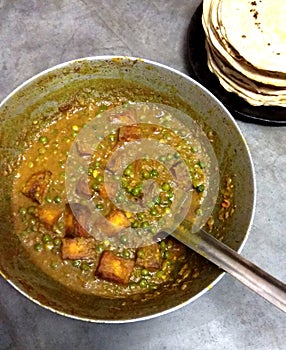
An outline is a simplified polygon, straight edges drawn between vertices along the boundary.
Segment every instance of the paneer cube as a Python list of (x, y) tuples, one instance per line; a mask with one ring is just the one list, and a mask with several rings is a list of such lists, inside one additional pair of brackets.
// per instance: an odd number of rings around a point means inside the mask
[(73, 260), (82, 259), (94, 259), (95, 255), (94, 244), (94, 240), (92, 239), (88, 239), (80, 237), (76, 237), (78, 238), (63, 238), (62, 241), (61, 251), (63, 260), (64, 259), (69, 259)]
[(96, 273), (97, 276), (106, 280), (117, 283), (124, 284), (128, 284), (132, 271), (134, 267), (134, 260), (127, 260), (117, 256), (110, 251), (104, 251), (102, 254)]
[(96, 229), (100, 230), (102, 234), (109, 236), (114, 236), (125, 228), (129, 227), (131, 224), (129, 220), (123, 212), (117, 209), (115, 210), (114, 210), (106, 216), (106, 218), (103, 217), (98, 219), (95, 223), (95, 229)]
[(89, 209), (85, 206), (78, 203), (73, 203), (72, 206), (72, 210), (69, 204), (66, 204), (65, 209), (64, 218), (65, 230), (66, 236), (75, 237), (89, 237), (89, 233), (86, 229), (88, 226), (90, 217), (90, 213)]
[(154, 271), (160, 269), (162, 262), (162, 260), (159, 243), (155, 243), (147, 246), (141, 247), (137, 250), (136, 259), (136, 265), (140, 266), (151, 271)]
[(128, 125), (126, 126), (122, 126), (119, 131), (119, 141), (124, 141), (122, 142), (128, 141), (126, 142), (137, 140), (141, 138), (141, 130), (139, 126), (135, 125)]
[(55, 205), (49, 204), (51, 205), (47, 205), (39, 207), (37, 213), (39, 219), (47, 228), (51, 228), (57, 222), (60, 217), (62, 213), (59, 209), (57, 205)]
[(34, 174), (29, 178), (23, 187), (22, 192), (25, 196), (38, 203), (39, 205), (43, 202), (48, 189), (49, 183), (50, 185), (51, 177), (52, 173), (50, 171), (46, 170), (45, 171), (41, 171)]

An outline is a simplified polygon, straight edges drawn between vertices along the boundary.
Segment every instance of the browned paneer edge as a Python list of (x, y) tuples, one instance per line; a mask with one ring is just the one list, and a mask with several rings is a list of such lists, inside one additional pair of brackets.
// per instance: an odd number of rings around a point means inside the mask
[(52, 174), (50, 171), (46, 170), (44, 171), (40, 171), (31, 175), (31, 176), (27, 181), (24, 186), (22, 190), (22, 193), (27, 197), (31, 199), (31, 200), (40, 204), (43, 202), (49, 186), (51, 180), (51, 176)]
[(109, 251), (104, 251), (102, 254), (96, 273), (97, 276), (106, 280), (117, 283), (124, 284), (128, 284), (132, 271), (134, 267), (134, 260), (127, 260), (117, 256), (113, 252)]

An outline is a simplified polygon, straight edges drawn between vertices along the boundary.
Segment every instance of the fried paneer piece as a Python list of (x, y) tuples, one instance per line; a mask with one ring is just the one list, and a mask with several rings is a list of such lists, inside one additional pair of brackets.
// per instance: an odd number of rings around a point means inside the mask
[(40, 171), (31, 175), (31, 176), (27, 181), (23, 187), (22, 192), (25, 196), (31, 199), (31, 200), (40, 204), (43, 202), (49, 186), (51, 180), (51, 176), (52, 174), (50, 171), (46, 170), (44, 171)]
[(141, 130), (139, 126), (135, 125), (129, 125), (125, 126), (122, 126), (119, 131), (119, 141), (124, 141), (122, 142), (129, 141), (127, 142), (137, 140), (141, 138)]
[(45, 205), (38, 208), (37, 215), (39, 219), (47, 228), (51, 228), (58, 220), (62, 214), (62, 213), (57, 205), (53, 205), (52, 204), (48, 205)]
[(86, 227), (88, 226), (88, 222), (90, 218), (90, 213), (89, 209), (85, 206), (81, 204), (77, 203), (72, 204), (73, 211), (68, 203), (65, 207), (64, 218), (65, 232), (66, 236), (73, 237), (89, 237), (89, 233), (87, 232)]
[(136, 265), (140, 266), (151, 271), (154, 271), (160, 269), (162, 262), (162, 260), (159, 243), (155, 243), (147, 246), (141, 247), (137, 250), (136, 259)]
[(94, 228), (98, 230), (103, 234), (109, 236), (114, 236), (125, 228), (129, 227), (131, 224), (129, 220), (123, 212), (117, 209), (116, 209), (112, 211), (104, 218), (104, 217), (100, 218), (99, 216), (98, 220), (94, 223)]
[(95, 256), (94, 245), (94, 240), (91, 238), (87, 239), (87, 238), (78, 237), (76, 238), (63, 238), (62, 241), (61, 251), (63, 260), (64, 259), (69, 259), (73, 260), (82, 259), (88, 259), (86, 260), (93, 259)]
[(117, 256), (110, 251), (103, 251), (99, 264), (96, 271), (96, 275), (101, 278), (109, 281), (126, 285), (129, 281), (132, 271), (134, 267), (134, 260), (127, 260)]

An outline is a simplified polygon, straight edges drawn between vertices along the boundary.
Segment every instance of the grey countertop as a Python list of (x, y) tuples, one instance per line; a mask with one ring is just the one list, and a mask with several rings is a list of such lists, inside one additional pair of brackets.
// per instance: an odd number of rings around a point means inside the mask
[[(130, 55), (147, 58), (163, 63), (186, 73), (186, 32), (192, 14), (201, 1), (195, 0), (71, 0), (0, 0), (0, 101), (18, 85), (36, 73), (61, 62), (80, 57), (108, 54)], [(37, 306), (11, 287), (4, 279), (0, 277), (0, 349), (38, 350), (59, 349), (116, 349), (148, 349), (269, 350), (286, 349), (286, 315), (263, 300), (231, 277), (227, 275), (210, 291), (195, 302), (167, 315), (152, 320), (128, 324), (105, 325), (88, 323), (65, 318)], [(257, 183), (257, 204), (253, 227), (242, 254), (286, 283), (286, 127), (278, 128), (238, 122), (247, 141), (254, 161)]]

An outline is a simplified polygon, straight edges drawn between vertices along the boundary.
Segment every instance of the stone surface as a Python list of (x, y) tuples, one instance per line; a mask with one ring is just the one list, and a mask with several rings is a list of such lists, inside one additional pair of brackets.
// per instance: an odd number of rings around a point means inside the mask
[[(191, 16), (200, 1), (190, 0), (50, 0), (0, 0), (0, 100), (21, 83), (35, 74), (58, 63), (79, 57), (108, 54), (134, 55), (152, 59), (186, 72), (186, 60), (185, 56), (186, 32)], [(149, 350), (153, 349), (248, 350), (286, 350), (286, 324), (285, 315), (229, 276), (225, 276), (213, 289), (195, 302), (175, 312), (153, 320), (129, 324), (115, 325), (93, 324), (65, 318), (37, 306), (11, 287), (4, 279), (0, 277), (0, 349), (26, 350), (73, 349), (81, 350), (90, 349), (119, 350), (136, 349)], [(239, 122), (240, 127), (248, 143), (255, 164), (257, 181), (257, 197), (256, 214), (250, 235), (242, 254), (285, 282), (286, 278), (286, 128), (267, 127)]]

